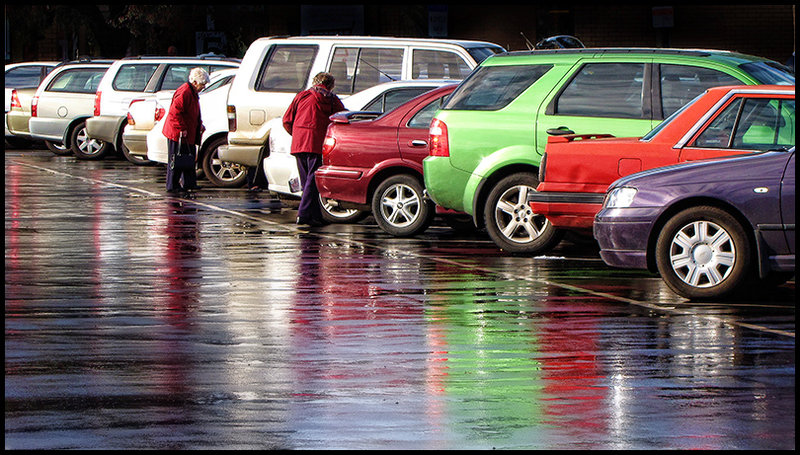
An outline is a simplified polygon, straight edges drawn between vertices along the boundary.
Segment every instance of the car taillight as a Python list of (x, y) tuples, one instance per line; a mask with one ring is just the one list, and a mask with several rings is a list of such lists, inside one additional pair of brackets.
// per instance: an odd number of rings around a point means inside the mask
[(235, 132), (237, 128), (236, 119), (236, 110), (235, 106), (229, 105), (227, 107), (228, 129), (229, 132)]
[(438, 119), (434, 118), (432, 121), (429, 132), (430, 139), (429, 142), (430, 145), (429, 156), (449, 157), (449, 149), (448, 134), (446, 124)]
[(160, 120), (165, 116), (166, 112), (164, 108), (162, 106), (158, 105), (155, 109), (154, 118), (155, 122), (157, 122)]
[(128, 125), (135, 125), (135, 122), (133, 118), (130, 113), (129, 111), (127, 114), (127, 121)]
[(37, 117), (38, 113), (38, 95), (37, 95), (32, 98), (31, 105), (31, 117)]
[(127, 123), (130, 125), (135, 125), (135, 122), (130, 112), (130, 108), (137, 102), (144, 101), (143, 99), (133, 99), (129, 104), (129, 106), (128, 111), (126, 116), (127, 118)]
[(94, 104), (94, 110), (93, 114), (94, 116), (98, 116), (101, 114), (100, 113), (101, 92), (97, 91), (96, 94)]
[(16, 90), (14, 89), (13, 88), (11, 95), (11, 102), (10, 107), (11, 109), (16, 108), (17, 108), (21, 109), (22, 107), (21, 103), (20, 103), (18, 95)]
[(328, 165), (327, 160), (328, 154), (333, 150), (336, 144), (335, 138), (331, 136), (326, 136), (324, 140), (322, 149), (323, 163)]

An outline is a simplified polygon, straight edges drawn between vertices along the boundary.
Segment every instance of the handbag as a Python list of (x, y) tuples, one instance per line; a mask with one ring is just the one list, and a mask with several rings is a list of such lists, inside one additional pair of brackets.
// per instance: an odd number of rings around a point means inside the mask
[[(178, 148), (178, 153), (173, 154), (172, 159), (170, 163), (170, 168), (174, 170), (176, 169), (181, 170), (195, 170), (195, 162), (196, 162), (194, 153), (180, 153), (182, 150), (181, 138), (179, 135)], [(190, 146), (191, 149), (194, 146)]]

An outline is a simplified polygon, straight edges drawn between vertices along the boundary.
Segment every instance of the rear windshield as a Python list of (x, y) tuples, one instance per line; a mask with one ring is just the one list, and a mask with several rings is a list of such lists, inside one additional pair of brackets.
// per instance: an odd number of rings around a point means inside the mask
[(112, 83), (112, 87), (116, 90), (121, 91), (128, 91), (143, 92), (158, 66), (158, 64), (128, 64), (120, 67)]
[(488, 66), (480, 67), (469, 76), (453, 93), (443, 109), (448, 110), (499, 110), (506, 106), (547, 72), (553, 65), (530, 65)]
[(493, 47), (476, 47), (472, 48), (468, 48), (467, 51), (473, 58), (478, 64), (487, 58), (493, 55), (504, 52), (503, 48)]
[(100, 81), (108, 68), (85, 68), (83, 69), (66, 70), (56, 75), (45, 90), (55, 92), (95, 94)]
[(795, 78), (794, 74), (790, 68), (776, 62), (762, 61), (760, 62), (752, 62), (741, 64), (740, 67), (749, 74), (757, 79), (761, 84), (774, 85), (795, 85)]

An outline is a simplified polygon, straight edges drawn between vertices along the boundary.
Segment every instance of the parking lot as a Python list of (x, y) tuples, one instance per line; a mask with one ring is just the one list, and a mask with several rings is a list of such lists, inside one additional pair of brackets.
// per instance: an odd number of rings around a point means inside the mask
[(5, 150), (5, 448), (194, 449), (789, 449), (795, 448), (795, 279), (771, 291), (754, 289), (730, 302), (690, 302), (670, 292), (657, 274), (606, 267), (591, 244), (566, 240), (544, 256), (511, 255), (499, 250), (484, 232), (462, 233), (438, 223), (414, 238), (395, 238), (380, 230), (371, 217), (358, 223), (309, 228), (294, 225), (297, 202), (261, 192), (205, 186), (192, 198), (167, 196), (163, 166), (133, 166), (124, 159), (85, 161), (57, 156), (43, 148)]

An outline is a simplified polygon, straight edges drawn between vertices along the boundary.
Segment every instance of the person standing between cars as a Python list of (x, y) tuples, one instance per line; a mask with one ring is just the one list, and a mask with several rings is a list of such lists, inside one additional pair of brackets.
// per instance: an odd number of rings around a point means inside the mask
[(322, 164), (322, 147), (331, 115), (337, 112), (345, 110), (343, 103), (332, 91), (335, 84), (335, 78), (330, 73), (320, 72), (313, 78), (312, 87), (297, 94), (290, 105), (283, 117), (283, 127), (292, 136), (291, 153), (296, 158), (302, 190), (301, 200), (298, 209), (297, 225), (321, 226), (327, 224), (323, 217), (314, 175), (316, 171)]
[[(202, 134), (205, 129), (202, 123), (199, 100), (199, 93), (208, 83), (210, 78), (207, 72), (201, 68), (193, 68), (190, 72), (187, 82), (176, 89), (162, 131), (168, 142), (168, 160), (166, 188), (168, 192), (186, 191), (199, 189), (196, 180), (195, 163), (197, 159), (196, 150), (196, 145), (200, 143)], [(191, 160), (185, 156), (192, 156)]]

